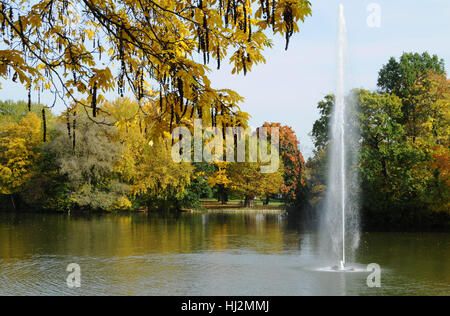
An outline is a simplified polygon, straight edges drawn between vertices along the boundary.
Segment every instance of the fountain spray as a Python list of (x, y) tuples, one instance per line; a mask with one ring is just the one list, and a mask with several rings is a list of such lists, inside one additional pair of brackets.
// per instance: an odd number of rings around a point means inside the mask
[(340, 3), (339, 10), (339, 40), (338, 63), (338, 82), (336, 100), (336, 108), (340, 131), (341, 163), (341, 201), (342, 223), (342, 259), (340, 267), (344, 271), (346, 263), (346, 185), (347, 181), (346, 168), (345, 164), (346, 164), (345, 129), (345, 88), (344, 84), (345, 80), (344, 69), (345, 57), (346, 31), (346, 23), (344, 11), (344, 6)]
[(332, 261), (339, 263), (334, 270), (346, 271), (347, 261), (359, 245), (359, 224), (358, 199), (357, 164), (359, 136), (352, 127), (356, 121), (356, 116), (351, 108), (351, 103), (345, 98), (345, 73), (347, 37), (347, 28), (343, 4), (339, 6), (337, 88), (334, 109), (330, 130), (331, 138), (329, 150), (329, 169), (327, 190), (322, 221), (321, 234), (321, 241), (322, 247), (328, 256), (332, 254)]

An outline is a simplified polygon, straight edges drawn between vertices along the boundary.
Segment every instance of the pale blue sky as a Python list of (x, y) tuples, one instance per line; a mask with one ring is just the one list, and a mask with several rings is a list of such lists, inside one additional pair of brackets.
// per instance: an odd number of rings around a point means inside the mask
[[(259, 66), (246, 76), (231, 76), (230, 68), (224, 67), (219, 71), (212, 74), (213, 85), (218, 88), (232, 88), (246, 98), (241, 108), (252, 115), (251, 126), (258, 126), (266, 121), (283, 123), (292, 126), (300, 139), (302, 151), (309, 157), (313, 149), (310, 133), (314, 122), (319, 116), (315, 106), (324, 96), (335, 91), (336, 81), (337, 24), (338, 4), (344, 3), (348, 29), (348, 62), (349, 78), (346, 88), (357, 88), (376, 89), (378, 71), (388, 60), (391, 56), (399, 57), (403, 52), (428, 52), (446, 60), (447, 74), (450, 69), (450, 0), (429, 0), (425, 1), (409, 0), (311, 0), (314, 14), (306, 20), (301, 29), (301, 33), (295, 35), (291, 42), (289, 51), (285, 52), (283, 38), (276, 39), (274, 48), (266, 52), (267, 64)], [(3, 88), (0, 92), (0, 99), (26, 99), (27, 92), (17, 84), (2, 82)], [(378, 3), (381, 7), (381, 28), (370, 28), (367, 24), (367, 6), (371, 3)], [(41, 101), (51, 103), (50, 99), (45, 98)]]

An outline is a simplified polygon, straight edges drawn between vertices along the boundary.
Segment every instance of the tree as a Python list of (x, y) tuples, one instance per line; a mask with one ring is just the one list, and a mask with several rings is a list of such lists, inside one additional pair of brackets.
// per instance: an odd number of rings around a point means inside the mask
[(402, 116), (402, 102), (398, 97), (386, 94), (381, 95), (362, 90), (358, 93), (363, 141), (361, 151), (361, 170), (363, 190), (363, 207), (373, 222), (379, 221), (399, 225), (416, 225), (426, 217), (432, 216), (431, 210), (448, 211), (448, 189), (436, 171), (441, 170), (440, 157), (442, 153), (433, 148), (432, 143), (426, 145), (420, 141), (405, 140), (405, 126), (399, 123), (398, 119)]
[(270, 196), (279, 193), (283, 184), (282, 168), (276, 172), (272, 173), (264, 174), (261, 171), (261, 163), (252, 163), (246, 162), (244, 163), (229, 163), (226, 170), (227, 177), (229, 180), (227, 187), (242, 194), (245, 199), (245, 207), (252, 207), (255, 199), (257, 196), (264, 197)]
[(335, 95), (327, 95), (324, 100), (319, 102), (318, 107), (321, 117), (315, 122), (313, 126), (312, 135), (316, 149), (320, 151), (326, 148), (329, 143), (330, 139), (330, 134), (329, 136), (330, 128), (330, 122), (334, 106), (335, 99)]
[(282, 125), (278, 123), (266, 123), (262, 126), (268, 128), (268, 135), (271, 136), (273, 128), (278, 128), (280, 132), (280, 153), (284, 168), (283, 179), (284, 179), (284, 183), (281, 188), (281, 192), (283, 195), (287, 204), (298, 206), (302, 206), (305, 201), (306, 196), (305, 196), (307, 184), (306, 181), (306, 164), (303, 156), (299, 149), (300, 143), (291, 127)]
[(416, 109), (415, 123), (412, 127), (410, 122), (407, 123), (409, 129), (414, 128), (415, 132), (416, 138), (429, 140), (437, 144), (446, 144), (449, 140), (450, 120), (450, 82), (445, 75), (439, 75), (429, 71), (422, 81), (416, 83), (411, 89), (411, 95), (407, 98), (409, 102), (415, 104)]
[(323, 202), (325, 197), (327, 186), (326, 187), (328, 172), (328, 162), (327, 151), (323, 150), (316, 150), (313, 157), (309, 158), (307, 164), (307, 172), (309, 200), (309, 204), (313, 207), (319, 209), (321, 202)]
[(56, 126), (56, 136), (42, 148), (55, 160), (60, 175), (64, 176), (68, 187), (66, 199), (76, 208), (108, 211), (118, 209), (128, 209), (132, 207), (127, 195), (130, 188), (121, 181), (114, 169), (115, 164), (123, 150), (123, 145), (114, 141), (116, 128), (111, 126), (96, 124), (90, 120), (86, 116), (78, 115), (68, 131), (65, 123), (59, 122)]
[(320, 118), (314, 123), (311, 135), (313, 139), (315, 147), (314, 156), (309, 159), (307, 163), (308, 172), (309, 192), (310, 198), (309, 202), (311, 206), (319, 208), (325, 196), (327, 187), (328, 167), (328, 163), (329, 159), (328, 155), (328, 151), (331, 138), (330, 131), (330, 126), (334, 107), (335, 99), (335, 95), (327, 95), (324, 99), (319, 102), (317, 107), (320, 113)]
[(450, 193), (449, 168), (448, 162), (449, 158), (450, 132), (450, 82), (445, 75), (439, 75), (429, 72), (423, 81), (414, 85), (411, 99), (417, 106), (417, 138), (414, 143), (415, 146), (425, 152), (431, 153), (428, 157), (427, 165), (422, 168), (423, 171), (427, 170), (430, 182), (422, 199), (433, 211), (450, 210)]
[(41, 121), (34, 113), (30, 113), (21, 119), (19, 123), (14, 122), (4, 123), (0, 124), (0, 194), (10, 195), (13, 207), (16, 208), (14, 199), (14, 195), (20, 192), (32, 176), (35, 162), (39, 159), (39, 153), (37, 148), (42, 144)]
[(218, 201), (224, 205), (228, 203), (228, 189), (232, 185), (232, 181), (229, 177), (227, 173), (227, 169), (231, 163), (223, 162), (218, 162), (210, 164), (210, 168), (208, 175), (209, 175), (207, 181), (211, 187), (217, 187)]
[(425, 52), (421, 55), (417, 53), (404, 53), (398, 62), (395, 58), (391, 58), (387, 65), (383, 66), (379, 73), (378, 85), (383, 93), (390, 93), (395, 95), (402, 99), (403, 105), (402, 109), (403, 115), (400, 119), (402, 124), (407, 124), (406, 128), (407, 136), (417, 138), (418, 120), (417, 105), (414, 101), (415, 90), (414, 87), (421, 84), (430, 72), (439, 75), (445, 75), (445, 64), (443, 60), (438, 58), (436, 55), (432, 56)]
[[(363, 179), (363, 186), (365, 186), (366, 199), (369, 203), (374, 203), (373, 199), (377, 200), (377, 207), (386, 208), (389, 204), (393, 205), (394, 195), (401, 196), (400, 185), (393, 182), (402, 180), (401, 174), (405, 169), (397, 167), (401, 160), (403, 163), (412, 162), (404, 154), (411, 148), (403, 141), (404, 133), (404, 129), (402, 125), (395, 120), (402, 116), (401, 110), (402, 106), (401, 101), (398, 97), (386, 94), (381, 95), (364, 90), (357, 92), (360, 112), (361, 124), (361, 133), (363, 141), (360, 166)], [(378, 196), (379, 192), (384, 192), (383, 196)]]
[(382, 92), (394, 94), (401, 98), (407, 97), (410, 93), (413, 86), (420, 81), (431, 71), (432, 72), (441, 75), (445, 73), (445, 64), (444, 60), (435, 55), (431, 56), (426, 52), (421, 55), (417, 53), (404, 53), (398, 62), (393, 56), (387, 64), (383, 66), (379, 73), (378, 85)]
[(209, 63), (212, 59), (216, 60), (219, 68), (222, 61), (229, 55), (229, 60), (233, 65), (233, 73), (246, 73), (256, 65), (265, 61), (262, 50), (273, 45), (267, 35), (271, 33), (285, 36), (287, 49), (291, 35), (299, 31), (300, 25), (311, 12), (311, 4), (306, 0), (140, 0), (85, 0), (81, 1), (69, 0), (60, 1), (50, 0), (26, 1), (20, 0), (0, 1), (0, 43), (0, 77), (23, 83), (28, 89), (37, 91), (43, 87), (68, 104), (80, 105), (90, 109), (93, 117), (98, 115), (98, 104), (102, 103), (106, 92), (117, 91), (121, 97), (129, 90), (139, 103), (151, 100), (160, 107), (159, 115), (169, 117), (171, 127), (186, 117), (210, 115), (213, 121), (220, 116), (226, 117), (239, 111), (238, 104), (242, 99), (234, 91), (213, 89), (208, 77)]
[[(170, 148), (172, 138), (168, 135), (160, 135), (159, 128), (154, 127), (155, 122), (152, 127), (146, 125), (148, 117), (143, 115), (139, 110), (139, 105), (128, 99), (120, 99), (115, 102), (105, 104), (102, 110), (108, 113), (116, 123), (117, 130), (116, 141), (124, 145), (124, 149), (120, 154), (113, 168), (130, 188), (130, 193), (133, 198), (143, 202), (148, 208), (161, 206), (166, 207), (172, 206), (179, 207), (178, 202), (183, 200), (187, 194), (187, 190), (193, 176), (193, 167), (186, 163), (177, 164), (172, 160)], [(150, 107), (143, 107), (144, 111), (150, 112)]]

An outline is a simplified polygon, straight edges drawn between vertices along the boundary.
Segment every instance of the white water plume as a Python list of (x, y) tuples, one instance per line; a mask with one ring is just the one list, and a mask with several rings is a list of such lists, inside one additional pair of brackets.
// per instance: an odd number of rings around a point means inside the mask
[(321, 221), (321, 245), (328, 258), (342, 270), (350, 260), (354, 260), (354, 251), (358, 248), (360, 239), (358, 194), (359, 188), (357, 167), (359, 138), (354, 127), (357, 117), (353, 110), (351, 101), (345, 97), (345, 69), (347, 38), (347, 29), (343, 5), (341, 4), (339, 10), (339, 23), (338, 74), (336, 98), (330, 130), (331, 134), (331, 141), (329, 151), (329, 166), (327, 192)]

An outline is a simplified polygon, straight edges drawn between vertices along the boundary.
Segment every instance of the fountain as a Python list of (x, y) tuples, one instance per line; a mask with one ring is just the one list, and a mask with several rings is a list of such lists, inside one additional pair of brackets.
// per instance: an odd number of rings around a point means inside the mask
[(350, 102), (345, 98), (345, 65), (347, 30), (343, 4), (339, 8), (338, 76), (336, 97), (331, 129), (331, 141), (329, 153), (329, 163), (328, 184), (321, 226), (321, 246), (325, 251), (328, 259), (337, 264), (332, 271), (354, 271), (347, 266), (359, 244), (359, 223), (357, 194), (358, 190), (356, 165), (358, 152), (357, 148), (359, 137), (353, 128), (356, 117), (353, 113)]

